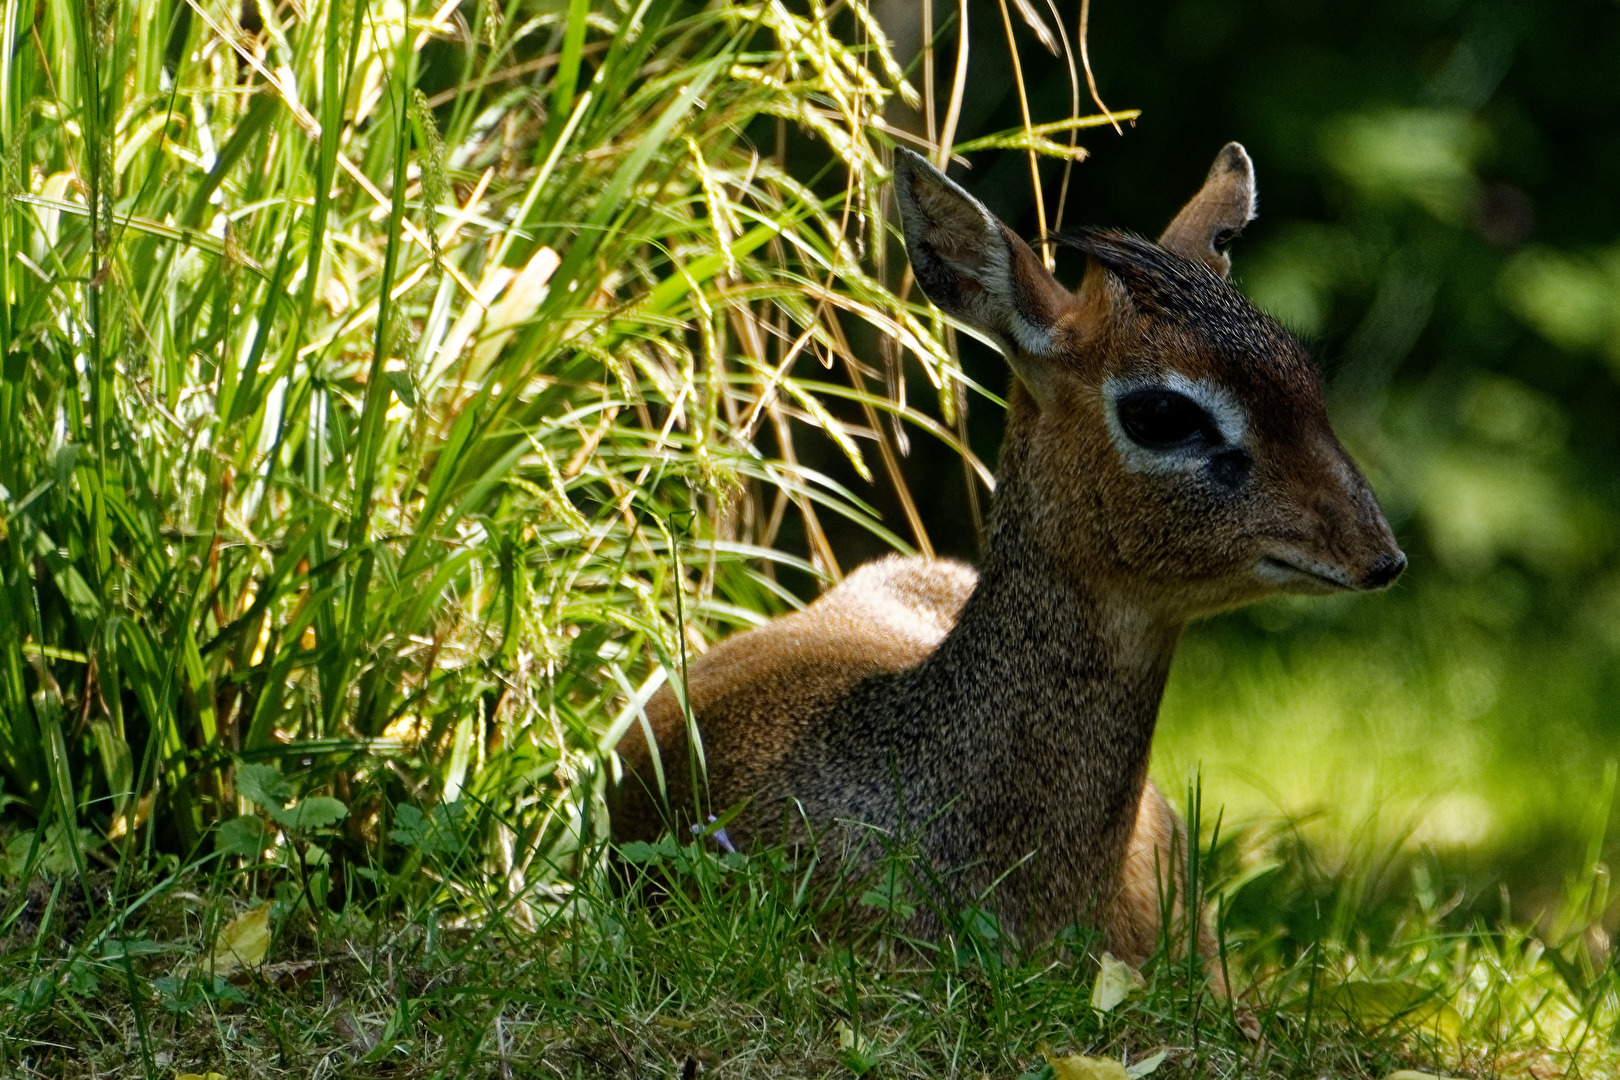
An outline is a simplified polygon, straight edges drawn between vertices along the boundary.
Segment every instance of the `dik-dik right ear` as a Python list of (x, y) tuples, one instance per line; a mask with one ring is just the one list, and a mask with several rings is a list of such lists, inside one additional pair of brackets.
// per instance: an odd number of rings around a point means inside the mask
[(1178, 214), (1158, 240), (1160, 246), (1185, 258), (1201, 261), (1224, 279), (1230, 270), (1230, 257), (1222, 250), (1228, 241), (1257, 215), (1255, 178), (1252, 161), (1239, 143), (1230, 141), (1218, 154), (1201, 189)]
[(939, 309), (994, 336), (1020, 379), (1040, 403), (1048, 398), (1049, 368), (1044, 362), (1055, 354), (1059, 320), (1077, 301), (1054, 279), (1031, 249), (977, 200), (918, 155), (897, 147), (893, 158), (894, 182), (908, 254), (917, 282)]

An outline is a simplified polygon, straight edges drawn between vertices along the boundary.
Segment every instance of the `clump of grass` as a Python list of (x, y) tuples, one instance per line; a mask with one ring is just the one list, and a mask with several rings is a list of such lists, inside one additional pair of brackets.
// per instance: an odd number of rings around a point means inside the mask
[[(220, 10), (184, 2), (86, 7), (48, 1), (5, 8), (21, 33), (1, 75), (5, 374), (0, 404), (0, 772), (15, 821), (11, 860), (84, 872), (125, 852), (196, 852), (214, 825), (263, 807), (278, 842), (288, 833), (276, 816), (295, 795), (339, 800), (321, 847), (389, 863), (394, 803), (469, 806), (468, 857), (514, 886), (556, 870), (602, 821), (590, 812), (603, 754), (689, 648), (792, 602), (776, 568), (838, 576), (820, 521), (841, 514), (907, 551), (859, 497), (800, 461), (805, 439), (826, 439), (867, 477), (889, 413), (955, 443), (938, 418), (869, 389), (848, 338), (864, 327), (918, 359), (946, 418), (963, 387), (938, 331), (873, 275), (885, 239), (875, 191), (883, 173), (880, 111), (905, 84), (865, 10), (647, 1), (515, 9), (352, 3)], [(275, 765), (289, 782), (272, 807), (242, 787), (232, 762)], [(786, 168), (788, 151), (816, 164), (808, 176)]]

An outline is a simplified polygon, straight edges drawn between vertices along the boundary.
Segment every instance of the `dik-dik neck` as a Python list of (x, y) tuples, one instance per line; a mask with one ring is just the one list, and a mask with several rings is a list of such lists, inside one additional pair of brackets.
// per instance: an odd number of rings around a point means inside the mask
[(899, 713), (929, 730), (912, 729), (916, 746), (931, 745), (950, 776), (922, 783), (916, 802), (931, 807), (947, 802), (953, 809), (935, 825), (930, 852), (941, 867), (977, 866), (968, 879), (973, 890), (988, 886), (1004, 869), (1019, 868), (1002, 886), (1002, 917), (1017, 933), (1094, 917), (1108, 901), (1139, 814), (1157, 712), (1181, 627), (1054, 559), (1034, 538), (1031, 513), (1017, 475), (1008, 475), (1004, 462), (991, 536), (976, 588), (944, 642), (899, 689), (909, 702)]
[(945, 642), (919, 671), (915, 691), (960, 711), (947, 728), (968, 760), (988, 763), (1003, 759), (1026, 772), (1037, 760), (1047, 782), (1104, 812), (1136, 797), (1143, 779), (1157, 713), (1181, 624), (1135, 602), (1119, 588), (1062, 564), (1037, 541), (1031, 524), (1039, 510), (1018, 471), (1004, 468), (990, 538), (977, 587)]

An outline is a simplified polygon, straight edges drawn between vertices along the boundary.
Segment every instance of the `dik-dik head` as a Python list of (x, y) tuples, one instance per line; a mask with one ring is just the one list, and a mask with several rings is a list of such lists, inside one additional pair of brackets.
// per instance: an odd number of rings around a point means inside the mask
[(1126, 593), (1179, 618), (1275, 593), (1380, 589), (1394, 581), (1407, 563), (1365, 479), (1331, 430), (1317, 368), (1302, 345), (1226, 282), (1230, 261), (1221, 249), (1256, 213), (1253, 168), (1243, 148), (1234, 142), (1220, 151), (1204, 185), (1155, 243), (1115, 231), (1086, 230), (1059, 238), (1089, 255), (1078, 292), (1060, 286), (1026, 244), (971, 196), (914, 153), (895, 151), (895, 183), (908, 252), (918, 283), (940, 309), (991, 336), (1017, 373), (1001, 464), (1000, 515), (1017, 514), (1021, 530), (1078, 578)]

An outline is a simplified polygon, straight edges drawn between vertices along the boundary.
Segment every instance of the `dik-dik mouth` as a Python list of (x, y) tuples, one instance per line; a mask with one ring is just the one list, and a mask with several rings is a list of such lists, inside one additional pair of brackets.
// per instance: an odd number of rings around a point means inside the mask
[(1256, 567), (1256, 575), (1269, 583), (1296, 592), (1326, 592), (1349, 591), (1355, 588), (1344, 571), (1300, 558), (1297, 560), (1268, 555), (1261, 558)]

